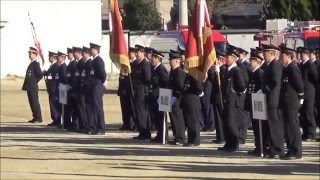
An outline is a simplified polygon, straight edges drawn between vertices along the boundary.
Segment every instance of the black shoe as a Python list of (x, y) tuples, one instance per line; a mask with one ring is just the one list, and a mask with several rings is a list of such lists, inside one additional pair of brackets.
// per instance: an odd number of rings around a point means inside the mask
[(150, 141), (154, 143), (162, 143), (162, 140), (159, 138), (156, 137), (150, 140)]
[(183, 141), (175, 140), (173, 141), (168, 142), (168, 144), (173, 145), (183, 145), (184, 144)]
[(219, 151), (232, 152), (234, 152), (238, 150), (238, 148), (234, 148), (226, 146), (218, 148)]
[(255, 149), (251, 151), (248, 151), (248, 155), (255, 156), (260, 156), (261, 154), (260, 150)]
[(279, 159), (283, 157), (285, 155), (274, 153), (269, 153), (271, 154), (267, 155), (268, 158), (275, 159)]
[(190, 147), (199, 146), (201, 144), (196, 143), (198, 144), (192, 143), (186, 143), (182, 145), (185, 147)]
[(139, 135), (137, 136), (132, 138), (132, 139), (141, 140), (150, 140), (151, 138), (152, 137), (148, 137)]
[(302, 155), (287, 154), (285, 156), (281, 156), (280, 159), (283, 160), (290, 160), (301, 159), (302, 157)]
[(226, 142), (222, 140), (213, 140), (212, 142), (216, 144), (224, 144)]
[(98, 135), (98, 132), (96, 131), (88, 131), (87, 134), (92, 135)]
[(121, 126), (119, 129), (119, 130), (124, 131), (129, 131), (130, 129), (130, 128), (125, 126)]
[(320, 138), (319, 138), (315, 140), (318, 142), (320, 142)]
[(27, 122), (29, 123), (42, 123), (42, 120), (38, 119), (33, 119), (29, 121)]
[(48, 124), (46, 125), (48, 126), (59, 126), (60, 124), (53, 122)]

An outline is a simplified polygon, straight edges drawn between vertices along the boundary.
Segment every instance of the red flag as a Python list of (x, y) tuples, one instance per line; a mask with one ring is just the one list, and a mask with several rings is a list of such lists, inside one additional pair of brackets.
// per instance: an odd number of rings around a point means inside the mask
[(119, 11), (118, 5), (118, 1), (116, 0), (109, 0), (109, 18), (110, 38), (110, 50), (109, 54), (111, 59), (116, 66), (119, 67), (122, 72), (129, 73), (131, 72), (130, 63), (128, 55), (128, 48), (123, 31), (122, 24), (121, 19), (122, 21), (122, 18)]
[(42, 61), (42, 65), (44, 65), (44, 58), (42, 50), (40, 43), (41, 42), (37, 40), (37, 38), (34, 25), (32, 21), (31, 20), (29, 12), (28, 13), (29, 19), (31, 26), (32, 34), (36, 49), (37, 49), (37, 52), (40, 57)]
[(216, 55), (214, 46), (212, 38), (212, 32), (211, 27), (210, 18), (205, 0), (197, 0), (195, 4), (191, 22), (191, 25), (189, 26), (187, 47), (186, 50), (186, 68), (189, 74), (190, 74), (196, 79), (200, 81), (204, 81), (207, 77), (207, 72), (212, 65), (216, 60)]

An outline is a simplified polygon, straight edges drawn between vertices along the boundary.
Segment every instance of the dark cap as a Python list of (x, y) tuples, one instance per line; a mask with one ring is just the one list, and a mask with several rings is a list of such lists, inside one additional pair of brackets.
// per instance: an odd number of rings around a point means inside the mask
[(149, 54), (153, 54), (153, 51), (157, 51), (153, 48), (151, 47), (145, 47), (145, 52)]
[(62, 52), (58, 51), (58, 56), (66, 56), (68, 55)]
[(89, 53), (90, 52), (90, 48), (83, 46), (82, 50), (83, 48), (83, 52)]
[(259, 54), (254, 53), (250, 53), (250, 62), (252, 60), (256, 60), (260, 62), (263, 61), (263, 58), (258, 55)]
[(263, 52), (263, 48), (259, 47), (256, 47), (257, 54), (258, 53), (262, 53)]
[(73, 53), (73, 49), (71, 48), (67, 48), (67, 53)]
[(175, 59), (181, 59), (181, 54), (179, 52), (177, 53), (170, 52), (169, 55), (169, 61)]
[(316, 48), (315, 47), (316, 53), (320, 53), (320, 48)]
[(263, 51), (281, 51), (280, 48), (271, 44), (262, 44)]
[(90, 50), (91, 48), (100, 49), (101, 46), (97, 44), (92, 43), (88, 44), (90, 45)]
[(129, 52), (136, 52), (136, 48), (132, 47), (129, 47)]
[(295, 50), (290, 48), (284, 47), (283, 47), (281, 51), (282, 54), (289, 54), (295, 52)]
[(301, 47), (300, 52), (301, 53), (310, 53), (310, 49), (303, 47)]
[(135, 45), (136, 52), (137, 51), (145, 52), (145, 48), (143, 46), (139, 45)]
[(313, 49), (310, 49), (310, 53), (314, 53), (313, 54), (317, 53), (317, 50), (315, 48), (311, 48)]
[(156, 50), (155, 49), (152, 53), (152, 56), (157, 56), (161, 58), (165, 57), (164, 56), (163, 54)]
[(82, 52), (84, 50), (82, 48), (78, 47), (73, 47), (72, 50), (73, 48), (73, 52)]
[(33, 47), (29, 47), (29, 51), (27, 52), (32, 53), (36, 53), (37, 55), (37, 49)]
[(240, 53), (248, 54), (248, 51), (245, 50), (239, 47), (237, 48), (240, 55)]
[(239, 52), (237, 47), (233, 46), (229, 46), (227, 49), (227, 51), (225, 55), (228, 56), (232, 55), (231, 56), (239, 57)]
[(57, 56), (57, 53), (49, 51), (49, 53), (48, 51), (49, 56)]
[(216, 56), (219, 57), (225, 57), (225, 53), (223, 53), (220, 51), (216, 51)]
[(257, 53), (258, 52), (257, 49), (253, 48), (250, 48), (250, 54), (253, 53)]

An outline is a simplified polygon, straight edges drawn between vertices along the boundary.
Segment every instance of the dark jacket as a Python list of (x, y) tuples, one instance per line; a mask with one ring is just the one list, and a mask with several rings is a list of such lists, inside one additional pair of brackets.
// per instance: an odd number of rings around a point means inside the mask
[(259, 67), (260, 68), (256, 69), (253, 73), (251, 70), (248, 74), (249, 76), (249, 82), (247, 86), (247, 92), (245, 102), (245, 107), (244, 107), (246, 111), (252, 111), (252, 102), (251, 94), (256, 92), (261, 89), (262, 91), (262, 83), (264, 71)]
[(298, 98), (298, 94), (304, 93), (304, 85), (302, 80), (301, 73), (299, 69), (295, 64), (291, 62), (288, 66), (283, 69), (282, 80), (280, 95), (280, 103), (279, 107), (282, 109), (298, 109), (300, 106), (299, 99), (303, 97)]
[(66, 72), (67, 68), (67, 67), (66, 63), (63, 63), (59, 65), (58, 70), (58, 74), (56, 74), (55, 79), (56, 81), (57, 79), (57, 84), (62, 83), (66, 84), (66, 79), (67, 75), (66, 77), (67, 71)]
[(46, 85), (48, 94), (50, 95), (54, 95), (56, 90), (56, 83), (57, 83), (55, 79), (54, 79), (56, 75), (58, 72), (58, 70), (59, 66), (57, 62), (56, 62), (52, 64), (48, 70), (43, 73), (43, 74), (45, 78)]
[(281, 84), (282, 70), (283, 68), (279, 61), (273, 60), (272, 60), (269, 65), (268, 64), (264, 73), (262, 91), (266, 94), (267, 102), (267, 107), (270, 108), (274, 108), (278, 107), (279, 103), (279, 99)]
[(97, 84), (100, 81), (103, 85), (106, 80), (106, 76), (105, 65), (103, 60), (99, 55), (93, 59), (92, 62), (92, 68), (90, 72), (91, 77), (96, 81)]
[(318, 75), (317, 72), (316, 65), (309, 60), (308, 61), (303, 64), (304, 63), (300, 63), (299, 67), (302, 74), (302, 77), (304, 85), (304, 99), (314, 99), (315, 97), (315, 88), (317, 84), (318, 79)]
[(172, 91), (173, 96), (177, 98), (177, 101), (172, 105), (175, 106), (180, 106), (180, 101), (182, 96), (182, 92), (184, 88), (184, 83), (186, 75), (186, 74), (182, 69), (181, 67), (178, 67), (174, 69), (171, 69), (169, 76), (169, 88), (173, 90)]
[(155, 70), (153, 66), (151, 69), (151, 73), (152, 73), (151, 77), (151, 81), (149, 89), (149, 96), (152, 98), (158, 98), (159, 96), (159, 88), (167, 88), (169, 81), (169, 75), (167, 70), (163, 64), (160, 64)]
[(241, 69), (242, 74), (242, 78), (243, 77), (246, 84), (247, 84), (249, 80), (248, 75), (248, 70), (245, 64), (243, 63), (239, 60), (236, 61), (237, 66)]
[(145, 59), (143, 59), (139, 64), (138, 62), (137, 68), (135, 74), (136, 81), (134, 85), (134, 89), (135, 97), (137, 100), (142, 100), (143, 102), (148, 95), (148, 88), (150, 83), (151, 77), (151, 66), (149, 62)]
[(30, 63), (27, 69), (24, 82), (22, 88), (22, 90), (28, 91), (37, 90), (39, 89), (38, 84), (38, 82), (42, 79), (43, 75), (41, 70), (40, 65), (37, 61), (34, 61)]
[(71, 86), (73, 86), (74, 82), (73, 82), (75, 77), (75, 73), (77, 70), (77, 62), (76, 60), (72, 60), (68, 65), (66, 69), (66, 83), (70, 85)]
[(184, 87), (182, 95), (181, 106), (183, 109), (188, 110), (200, 110), (201, 108), (201, 104), (199, 95), (203, 92), (203, 87), (202, 82), (199, 81), (194, 78), (189, 74), (187, 74), (184, 81)]

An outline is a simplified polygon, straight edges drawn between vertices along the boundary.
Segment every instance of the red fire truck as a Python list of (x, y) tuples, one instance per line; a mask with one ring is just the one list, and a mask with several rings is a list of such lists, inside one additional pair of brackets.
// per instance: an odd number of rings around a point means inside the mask
[(284, 29), (285, 30), (279, 31), (268, 31), (264, 30), (254, 36), (254, 40), (259, 41), (259, 45), (262, 44), (272, 44), (278, 46), (283, 43), (288, 47), (291, 48), (295, 49), (298, 47), (319, 48), (320, 46), (320, 21), (309, 21), (305, 22), (301, 22), (291, 23), (292, 24)]

